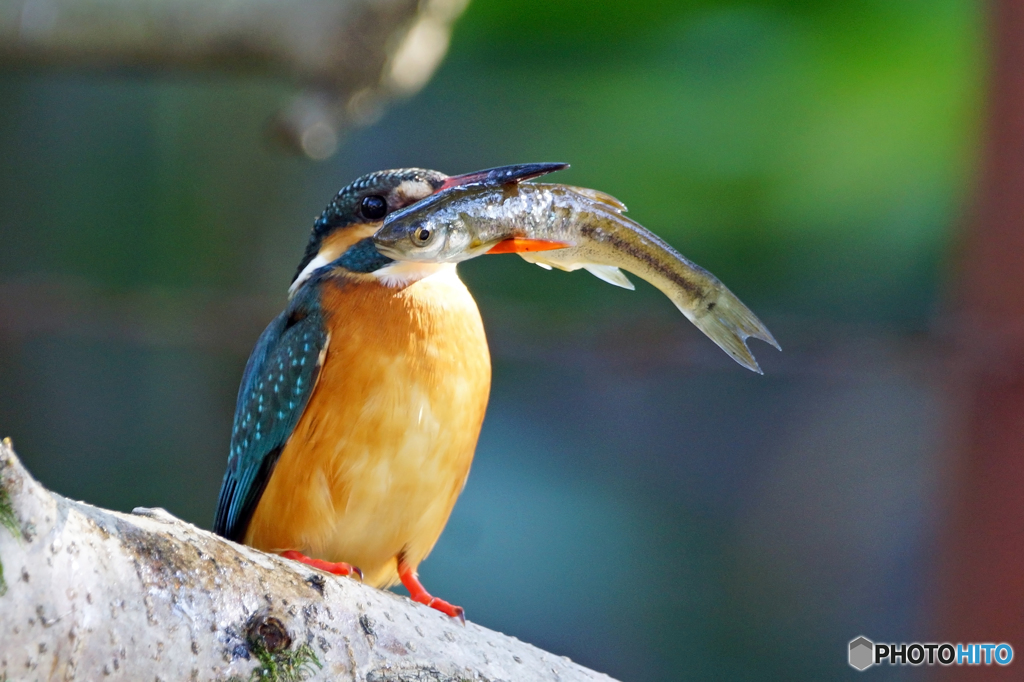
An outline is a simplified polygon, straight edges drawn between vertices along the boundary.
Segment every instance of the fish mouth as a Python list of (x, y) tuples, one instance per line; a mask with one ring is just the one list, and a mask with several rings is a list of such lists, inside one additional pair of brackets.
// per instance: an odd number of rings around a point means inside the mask
[(420, 259), (413, 257), (413, 253), (409, 253), (404, 251), (393, 244), (389, 243), (383, 243), (374, 237), (374, 245), (377, 251), (384, 256), (396, 261), (425, 261), (430, 259), (426, 258)]
[(459, 175), (448, 177), (435, 193), (454, 187), (463, 187), (471, 185), (496, 186), (515, 184), (547, 174), (569, 168), (569, 163), (551, 162), (547, 163), (519, 164), (496, 167)]

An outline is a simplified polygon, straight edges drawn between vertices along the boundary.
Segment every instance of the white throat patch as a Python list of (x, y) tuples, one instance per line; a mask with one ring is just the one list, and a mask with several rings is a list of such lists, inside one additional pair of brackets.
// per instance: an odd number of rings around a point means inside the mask
[(319, 254), (311, 260), (296, 278), (294, 282), (289, 287), (288, 292), (289, 298), (293, 297), (296, 292), (310, 277), (314, 271), (326, 265), (331, 261), (327, 260), (322, 254)]
[(456, 263), (438, 263), (403, 261), (395, 261), (371, 273), (385, 286), (393, 288), (400, 288), (432, 276), (450, 274), (455, 276)]

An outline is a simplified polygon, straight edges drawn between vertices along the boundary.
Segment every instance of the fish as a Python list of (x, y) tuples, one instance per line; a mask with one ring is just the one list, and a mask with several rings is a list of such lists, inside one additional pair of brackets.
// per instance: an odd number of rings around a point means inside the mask
[(377, 250), (392, 260), (437, 263), (456, 263), (490, 253), (517, 253), (525, 260), (545, 268), (571, 271), (582, 269), (611, 284), (631, 290), (635, 287), (622, 271), (631, 273), (662, 291), (691, 322), (739, 364), (759, 374), (763, 373), (746, 343), (751, 336), (782, 350), (766, 326), (716, 276), (689, 260), (656, 235), (625, 215), (626, 206), (611, 195), (591, 189), (559, 184), (525, 182), (499, 185), (485, 183), (450, 188), (389, 215), (372, 239)]

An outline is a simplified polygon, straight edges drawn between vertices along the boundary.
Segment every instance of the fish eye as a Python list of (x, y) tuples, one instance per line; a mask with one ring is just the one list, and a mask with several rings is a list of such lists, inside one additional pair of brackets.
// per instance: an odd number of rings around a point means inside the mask
[(427, 243), (430, 239), (432, 235), (432, 231), (427, 228), (420, 228), (416, 233), (416, 238), (419, 243), (423, 244)]
[(376, 195), (371, 195), (363, 198), (360, 204), (360, 212), (363, 217), (369, 220), (377, 220), (383, 218), (387, 212), (387, 203), (383, 197)]

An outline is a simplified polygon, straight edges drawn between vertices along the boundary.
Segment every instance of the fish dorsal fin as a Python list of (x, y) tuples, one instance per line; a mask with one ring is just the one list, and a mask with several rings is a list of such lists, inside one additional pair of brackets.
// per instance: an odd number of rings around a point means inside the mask
[(569, 187), (572, 191), (592, 200), (609, 206), (617, 212), (622, 213), (627, 211), (626, 205), (616, 198), (606, 193), (594, 189), (571, 186)]
[(606, 265), (588, 264), (582, 266), (593, 275), (610, 284), (630, 290), (635, 290), (634, 285), (618, 267)]

